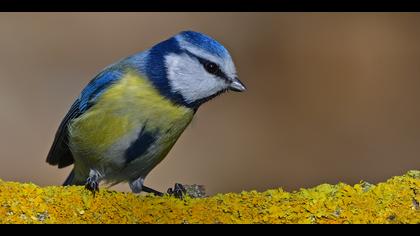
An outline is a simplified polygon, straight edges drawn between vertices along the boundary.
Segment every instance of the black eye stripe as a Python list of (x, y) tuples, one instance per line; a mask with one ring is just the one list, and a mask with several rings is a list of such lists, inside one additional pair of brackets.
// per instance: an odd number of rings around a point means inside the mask
[[(196, 55), (188, 51), (185, 51), (185, 53), (197, 59), (209, 73), (213, 74), (222, 79), (226, 81), (229, 81), (229, 79), (227, 75), (220, 69), (220, 66), (215, 63), (203, 58)], [(210, 65), (210, 64), (215, 65), (217, 68), (214, 69), (214, 71), (209, 71), (206, 67)]]
[(203, 58), (196, 56), (196, 57), (203, 66), (206, 67), (206, 65), (213, 64), (217, 66), (217, 69), (213, 72), (209, 72), (224, 80), (228, 81), (228, 77), (227, 76), (220, 68), (217, 64)]

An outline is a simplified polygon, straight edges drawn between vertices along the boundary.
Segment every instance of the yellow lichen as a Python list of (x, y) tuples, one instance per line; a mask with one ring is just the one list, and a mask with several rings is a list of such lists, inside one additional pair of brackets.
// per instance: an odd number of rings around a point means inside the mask
[(188, 197), (182, 200), (167, 196), (159, 197), (150, 195), (144, 196), (106, 190), (102, 190), (94, 196), (82, 187), (74, 186), (61, 187), (55, 186), (41, 188), (33, 184), (26, 184), (0, 181), (0, 223), (329, 223), (333, 224), (342, 223), (420, 223), (420, 171), (410, 171), (406, 175), (394, 177), (385, 182), (374, 185), (364, 182), (351, 186), (341, 183), (336, 185), (322, 184), (312, 189), (302, 189), (293, 193), (286, 192), (281, 189), (275, 189), (260, 193), (255, 191), (237, 193), (219, 194), (211, 197), (195, 199)]

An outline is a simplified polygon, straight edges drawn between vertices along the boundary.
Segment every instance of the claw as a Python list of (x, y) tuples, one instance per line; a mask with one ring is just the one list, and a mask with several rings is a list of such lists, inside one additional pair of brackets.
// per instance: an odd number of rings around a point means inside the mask
[(99, 172), (95, 170), (90, 170), (89, 176), (86, 180), (85, 188), (92, 192), (94, 192), (93, 193), (95, 197), (95, 193), (99, 191), (99, 184), (100, 178), (101, 176)]
[(177, 197), (175, 198), (183, 199), (183, 198), (187, 193), (187, 192), (183, 185), (178, 183), (176, 183), (174, 187), (174, 189), (170, 188), (167, 191), (168, 194)]
[(97, 181), (92, 180), (89, 178), (88, 178), (86, 183), (85, 188), (93, 192), (98, 192), (99, 190), (99, 185)]

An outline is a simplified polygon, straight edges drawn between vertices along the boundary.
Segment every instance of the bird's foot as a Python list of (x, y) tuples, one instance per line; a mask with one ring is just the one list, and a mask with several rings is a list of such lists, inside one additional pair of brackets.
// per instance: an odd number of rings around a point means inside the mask
[(89, 175), (89, 176), (86, 180), (85, 188), (92, 192), (95, 196), (95, 193), (99, 191), (99, 184), (101, 176), (102, 176), (98, 171), (91, 169)]
[(85, 185), (85, 188), (94, 193), (99, 191), (99, 183), (96, 181), (92, 180), (89, 178), (88, 178)]
[(167, 192), (169, 195), (174, 196), (177, 198), (182, 199), (187, 193), (187, 192), (185, 188), (182, 184), (176, 183), (173, 189), (171, 188), (168, 189)]

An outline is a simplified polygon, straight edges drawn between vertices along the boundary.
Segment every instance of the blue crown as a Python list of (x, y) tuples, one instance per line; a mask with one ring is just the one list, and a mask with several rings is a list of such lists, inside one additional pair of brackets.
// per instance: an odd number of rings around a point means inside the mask
[(211, 53), (223, 58), (229, 55), (228, 52), (224, 46), (212, 38), (204, 34), (192, 31), (184, 31), (179, 34), (180, 35), (181, 35), (185, 41), (193, 45), (203, 49)]

